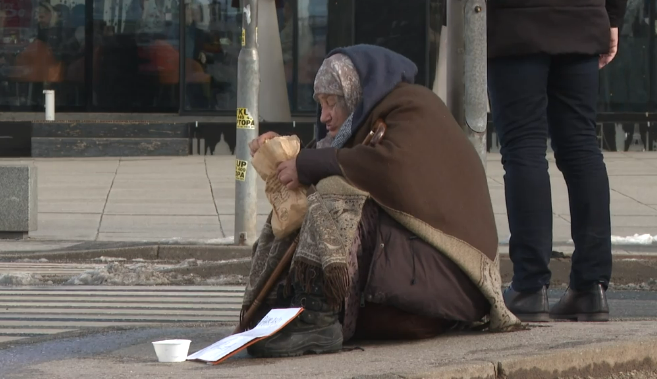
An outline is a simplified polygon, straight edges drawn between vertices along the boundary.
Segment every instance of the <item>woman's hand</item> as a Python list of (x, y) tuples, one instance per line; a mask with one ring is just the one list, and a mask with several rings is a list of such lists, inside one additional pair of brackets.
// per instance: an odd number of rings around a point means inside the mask
[(277, 168), (278, 172), (278, 177), (281, 183), (286, 186), (290, 190), (294, 190), (300, 187), (300, 184), (298, 180), (298, 174), (296, 164), (296, 158), (294, 158), (280, 163)]
[(272, 139), (279, 136), (277, 133), (271, 131), (261, 135), (257, 138), (250, 142), (249, 145), (251, 156), (252, 158), (258, 150), (267, 140)]

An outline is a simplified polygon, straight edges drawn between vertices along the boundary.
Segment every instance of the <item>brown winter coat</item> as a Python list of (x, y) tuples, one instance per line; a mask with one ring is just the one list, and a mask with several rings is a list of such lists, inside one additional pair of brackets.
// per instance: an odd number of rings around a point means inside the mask
[[(399, 212), (413, 217), (482, 253), (492, 262), (496, 259), (498, 242), (495, 222), (484, 170), (477, 154), (443, 102), (433, 93), (422, 86), (402, 83), (374, 107), (358, 132), (342, 149), (328, 148), (302, 152), (297, 159), (300, 181), (307, 183), (316, 182), (337, 170), (353, 186), (367, 192), (378, 205), (392, 213)], [(380, 212), (376, 248), (373, 252), (362, 299), (371, 304), (360, 312), (359, 329), (369, 326), (373, 334), (380, 334), (381, 328), (372, 325), (389, 306), (397, 310), (388, 309), (385, 318), (404, 323), (402, 330), (396, 332), (390, 321), (385, 323), (391, 337), (409, 334), (409, 329), (421, 329), (419, 333), (431, 334), (441, 329), (435, 319), (477, 322), (490, 311), (490, 304), (474, 282), (449, 258), (385, 212)], [(377, 119), (382, 119), (388, 128), (380, 144), (375, 147), (361, 145)], [(374, 309), (375, 317), (369, 318), (367, 308)], [(436, 325), (437, 329), (431, 330), (430, 324)]]
[[(354, 186), (367, 192), (381, 206), (408, 214), (455, 238), (463, 241), (484, 253), (491, 260), (495, 260), (498, 245), (497, 232), (484, 169), (474, 149), (444, 104), (434, 93), (420, 85), (400, 84), (371, 111), (363, 126), (346, 147), (337, 151), (337, 157), (345, 178)], [(392, 306), (414, 314), (450, 320), (476, 321), (488, 313), (490, 306), (475, 284), (451, 260), (382, 212), (377, 244), (364, 294), (366, 301)], [(381, 144), (374, 148), (361, 145), (377, 119), (383, 119), (388, 127)]]

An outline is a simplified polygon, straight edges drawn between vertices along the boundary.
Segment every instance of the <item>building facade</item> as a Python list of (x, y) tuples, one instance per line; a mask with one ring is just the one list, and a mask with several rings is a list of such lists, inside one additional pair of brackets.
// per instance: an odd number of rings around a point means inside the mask
[[(189, 139), (188, 152), (215, 154), (219, 144), (233, 151), (237, 82), (237, 61), (241, 46), (242, 11), (238, 0), (3, 0), (0, 6), (0, 137), (0, 155), (65, 156), (66, 152), (53, 152), (53, 146), (62, 140), (112, 138), (116, 140), (134, 138), (148, 139), (174, 135), (178, 139), (174, 154), (185, 154), (181, 139)], [(261, 130), (289, 131), (312, 139), (312, 125), (317, 107), (312, 98), (314, 76), (328, 49), (358, 43), (383, 45), (408, 57), (418, 65), (417, 82), (432, 89), (440, 96), (444, 95), (444, 68), (445, 0), (259, 0), (258, 39), (262, 82), (260, 100)], [(630, 0), (616, 60), (601, 72), (599, 135), (601, 148), (612, 151), (657, 150), (657, 97), (656, 24), (657, 0)], [(44, 89), (55, 89), (57, 123), (43, 123)], [(489, 132), (489, 148), (496, 151), (497, 143), (492, 125)], [(131, 153), (120, 148), (112, 154)], [(99, 151), (79, 154), (103, 155)], [(141, 127), (149, 124), (150, 135)]]

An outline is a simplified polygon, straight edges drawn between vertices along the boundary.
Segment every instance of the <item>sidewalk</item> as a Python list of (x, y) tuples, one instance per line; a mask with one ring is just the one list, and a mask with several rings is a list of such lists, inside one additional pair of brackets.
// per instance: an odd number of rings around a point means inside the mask
[[(187, 242), (204, 243), (226, 243), (232, 241), (234, 225), (234, 156), (190, 156), (188, 157), (138, 158), (31, 159), (38, 168), (39, 209), (38, 230), (30, 234), (30, 240), (44, 245), (69, 241)], [(657, 235), (657, 154), (647, 153), (607, 153), (605, 157), (610, 175), (613, 234), (622, 237), (643, 234)], [(570, 221), (566, 186), (552, 159), (550, 171), (552, 177), (555, 245), (567, 244), (570, 239)], [(503, 172), (498, 154), (489, 154), (487, 170), (500, 241), (503, 245), (509, 236), (504, 197)], [(267, 217), (270, 207), (264, 195), (264, 184), (259, 180), (258, 225), (259, 229)]]
[(0, 351), (0, 378), (15, 379), (47, 377), (55, 379), (118, 378), (328, 378), (388, 379), (407, 378), (515, 379), (590, 378), (603, 379), (620, 377), (610, 374), (623, 371), (636, 378), (634, 370), (645, 370), (654, 378), (654, 360), (657, 355), (657, 324), (653, 321), (598, 324), (576, 323), (552, 323), (533, 327), (529, 330), (512, 333), (467, 333), (447, 335), (432, 339), (412, 342), (360, 343), (355, 346), (363, 348), (336, 354), (285, 359), (254, 359), (243, 353), (220, 365), (214, 366), (193, 362), (167, 364), (157, 363), (151, 341), (180, 338), (192, 340), (190, 352), (195, 352), (221, 339), (233, 330), (226, 327), (169, 327), (110, 332), (19, 345)]

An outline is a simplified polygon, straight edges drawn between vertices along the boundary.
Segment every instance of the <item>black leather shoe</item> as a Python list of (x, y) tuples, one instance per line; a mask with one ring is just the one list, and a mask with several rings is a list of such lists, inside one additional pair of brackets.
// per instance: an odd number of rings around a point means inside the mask
[(550, 322), (549, 311), (549, 305), (546, 287), (544, 287), (540, 290), (532, 293), (518, 292), (513, 289), (511, 285), (504, 292), (503, 297), (507, 308), (523, 322)]
[(554, 305), (550, 311), (550, 317), (553, 319), (576, 320), (580, 322), (603, 322), (609, 320), (609, 309), (606, 296), (606, 292), (601, 284), (597, 284), (589, 290), (581, 291), (576, 291), (570, 288), (565, 293), (557, 304)]
[(293, 283), (295, 294), (291, 302), (291, 307), (303, 307), (304, 311), (296, 319), (274, 335), (249, 346), (247, 350), (251, 356), (262, 358), (292, 357), (308, 354), (319, 354), (336, 353), (341, 351), (343, 342), (342, 327), (339, 321), (339, 310), (333, 309), (328, 305), (323, 292), (323, 286), (319, 284), (312, 285), (310, 291), (306, 292), (300, 283)]

